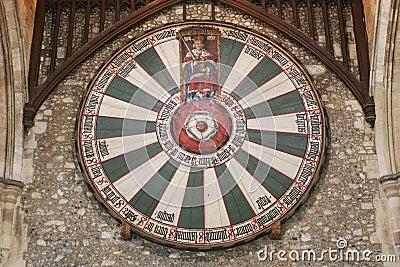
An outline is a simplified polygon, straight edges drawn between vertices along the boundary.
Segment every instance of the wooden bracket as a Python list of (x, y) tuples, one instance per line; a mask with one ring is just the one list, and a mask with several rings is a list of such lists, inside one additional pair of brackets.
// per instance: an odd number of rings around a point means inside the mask
[(127, 240), (127, 241), (132, 239), (131, 227), (127, 222), (123, 221), (122, 222), (122, 228), (121, 226), (122, 238), (123, 240)]
[(279, 221), (277, 222), (276, 223), (272, 225), (271, 234), (271, 239), (274, 240), (280, 240), (281, 238), (281, 222)]

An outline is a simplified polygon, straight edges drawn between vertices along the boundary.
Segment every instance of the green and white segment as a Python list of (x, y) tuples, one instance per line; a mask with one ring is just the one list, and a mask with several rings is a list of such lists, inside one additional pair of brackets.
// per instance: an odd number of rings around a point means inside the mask
[[(129, 223), (135, 232), (156, 242), (185, 249), (209, 249), (227, 247), (250, 240), (268, 231), (274, 223), (287, 217), (308, 194), (310, 187), (316, 182), (324, 157), (326, 128), (322, 103), (308, 75), (290, 54), (268, 38), (243, 29), (220, 23), (187, 23), (171, 25), (146, 34), (123, 47), (102, 67), (89, 85), (80, 110), (77, 130), (78, 140), (77, 147), (81, 165), (87, 179), (100, 199), (116, 217)], [(221, 88), (235, 99), (245, 115), (245, 139), (235, 148), (232, 138), (217, 151), (229, 148), (234, 150), (229, 159), (204, 167), (197, 167), (195, 159), (192, 165), (172, 157), (160, 143), (158, 118), (168, 99), (179, 93), (182, 67), (182, 56), (179, 45), (178, 32), (188, 28), (198, 29), (209, 28), (217, 29), (221, 34), (219, 42), (220, 60), (219, 68)]]

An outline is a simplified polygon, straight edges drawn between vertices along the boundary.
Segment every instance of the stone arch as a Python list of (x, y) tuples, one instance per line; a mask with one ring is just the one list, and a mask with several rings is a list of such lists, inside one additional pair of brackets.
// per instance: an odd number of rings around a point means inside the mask
[(25, 57), (26, 59), (24, 40), (22, 34), (17, 2), (15, 1), (5, 0), (0, 2), (0, 31), (1, 35), (0, 42), (0, 135), (0, 210), (0, 266), (24, 266), (23, 254), (25, 249), (26, 228), (23, 223), (23, 214), (20, 201), (21, 197), (21, 192), (24, 185), (21, 181), (24, 180), (22, 173), (24, 132), (22, 121), (23, 113), (23, 106), (26, 101), (27, 92), (26, 81)]
[(381, 236), (383, 246), (389, 251), (395, 249), (398, 256), (400, 252), (400, 194), (399, 185), (400, 159), (399, 155), (400, 149), (400, 138), (397, 134), (400, 129), (400, 119), (398, 115), (400, 111), (398, 104), (400, 99), (400, 19), (399, 11), (400, 9), (400, 1), (377, 1), (376, 15), (374, 33), (374, 49), (372, 53), (371, 83), (370, 92), (374, 97), (376, 104), (376, 147), (378, 159), (380, 176), (380, 182), (384, 195), (379, 205), (384, 210), (387, 215), (382, 217), (381, 222), (388, 230), (386, 232), (382, 229)]
[(0, 166), (0, 176), (7, 179), (22, 180), (21, 173), (22, 175), (23, 138), (24, 132), (21, 126), (23, 110), (23, 106), (27, 98), (27, 78), (25, 66), (25, 49), (23, 37), (22, 37), (17, 4), (13, 1), (1, 1), (0, 6), (1, 46), (0, 59), (2, 62), (0, 69), (1, 72), (0, 85), (2, 87), (0, 99), (2, 106), (0, 115), (7, 120), (2, 120), (2, 124), (0, 128), (0, 136), (7, 141), (0, 144), (0, 155), (5, 165)]
[(399, 10), (397, 7), (397, 13), (396, 26), (395, 31), (392, 38), (394, 44), (392, 48), (393, 52), (392, 67), (392, 73), (391, 98), (389, 95), (392, 109), (391, 115), (393, 122), (392, 130), (391, 132), (393, 140), (393, 147), (394, 145), (393, 154), (394, 160), (393, 167), (397, 173), (400, 169), (400, 157), (398, 152), (400, 151), (400, 136), (397, 134), (400, 130), (400, 119), (398, 115), (400, 111), (400, 106), (398, 105), (400, 97), (400, 27)]
[[(376, 98), (377, 106), (377, 115), (376, 128), (380, 130), (376, 132), (377, 141), (377, 147), (379, 159), (381, 176), (396, 172), (399, 165), (399, 159), (396, 159), (395, 153), (395, 144), (392, 132), (394, 125), (398, 123), (393, 115), (395, 111), (393, 104), (394, 99), (392, 98), (398, 90), (394, 81), (399, 79), (396, 75), (395, 59), (399, 60), (399, 51), (396, 51), (396, 46), (400, 45), (399, 41), (398, 28), (398, 15), (399, 1), (387, 2), (381, 0), (377, 7), (377, 15), (374, 40), (375, 40), (372, 65), (371, 74), (371, 94)], [(385, 16), (381, 14), (389, 14)], [(397, 80), (397, 87), (399, 86)]]

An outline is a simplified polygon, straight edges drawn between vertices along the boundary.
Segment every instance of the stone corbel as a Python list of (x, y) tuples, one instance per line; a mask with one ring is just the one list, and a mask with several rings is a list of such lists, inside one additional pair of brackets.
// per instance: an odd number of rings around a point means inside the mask
[(400, 172), (395, 174), (390, 175), (386, 175), (382, 177), (379, 179), (379, 183), (382, 185), (388, 199), (390, 198), (399, 197), (400, 197)]
[(6, 179), (0, 177), (0, 267), (5, 266), (24, 266), (23, 254), (25, 250), (26, 244), (23, 223), (23, 217), (20, 208), (20, 197), (24, 186), (23, 182)]
[(400, 256), (400, 173), (395, 173), (397, 174), (387, 175), (380, 178), (379, 181), (383, 188), (385, 192), (388, 203), (388, 211), (390, 218), (391, 223), (393, 240), (397, 255)]

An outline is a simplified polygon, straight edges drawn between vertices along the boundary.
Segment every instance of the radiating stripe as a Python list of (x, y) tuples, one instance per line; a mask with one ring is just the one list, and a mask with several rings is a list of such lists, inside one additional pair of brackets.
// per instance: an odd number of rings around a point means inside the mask
[(107, 89), (106, 94), (133, 104), (139, 106), (152, 110), (156, 112), (159, 112), (163, 104), (163, 103), (156, 98), (140, 89), (126, 80), (118, 76), (116, 76), (110, 84)]
[(233, 159), (226, 164), (232, 174), (232, 178), (233, 177), (243, 193), (247, 200), (251, 204), (253, 211), (257, 214), (263, 210), (263, 208), (260, 208), (257, 202), (260, 198), (265, 197), (269, 198), (272, 205), (276, 200), (265, 188), (260, 182), (256, 179), (240, 164), (243, 164), (235, 159)]
[(303, 160), (302, 158), (263, 146), (245, 140), (242, 146), (243, 150), (254, 157), (259, 159), (262, 162), (280, 172), (293, 179), (295, 178)]
[(297, 91), (293, 91), (283, 95), (265, 102), (260, 103), (251, 107), (245, 109), (244, 111), (247, 119), (271, 116), (304, 111), (305, 109), (301, 98)]
[(127, 153), (102, 163), (103, 168), (111, 182), (113, 182), (125, 175), (132, 170), (136, 168), (162, 151), (161, 147), (158, 142)]
[(247, 129), (248, 140), (255, 143), (282, 151), (287, 153), (301, 157), (304, 157), (306, 150), (308, 140), (308, 136), (304, 135), (288, 133), (272, 132), (265, 132), (257, 130), (253, 130)]
[(182, 203), (185, 195), (185, 191), (189, 176), (190, 168), (183, 165), (180, 165), (167, 188), (164, 193), (153, 213), (152, 217), (157, 220), (160, 220), (156, 218), (157, 212), (161, 212), (165, 211), (170, 214), (174, 214), (174, 218), (173, 222), (163, 222), (170, 224), (172, 224), (176, 226), (178, 221)]
[(104, 160), (102, 161), (119, 156), (122, 154), (144, 147), (150, 144), (157, 142), (157, 137), (155, 132), (151, 133), (148, 133), (128, 136), (112, 138), (102, 140), (98, 141), (106, 145), (108, 150), (108, 154), (101, 158)]
[(210, 228), (226, 226), (230, 225), (229, 217), (228, 216), (217, 178), (217, 177), (213, 168), (204, 169), (204, 200), (205, 208), (204, 206), (205, 222), (205, 228)]
[(125, 199), (130, 200), (148, 181), (169, 159), (164, 153), (159, 153), (149, 160), (144, 162), (143, 164), (132, 170), (114, 183), (115, 188), (120, 192)]
[(255, 216), (255, 214), (238, 186), (235, 181), (225, 164), (215, 167), (216, 173), (218, 177), (218, 180), (222, 195), (223, 195), (224, 201), (230, 220), (231, 224), (237, 224), (241, 222), (245, 221)]
[(126, 78), (127, 81), (146, 93), (151, 95), (153, 98), (157, 99), (162, 102), (166, 102), (166, 101), (170, 96), (171, 94), (161, 85), (148, 74), (140, 65), (137, 65), (137, 68), (130, 72)]
[(167, 42), (161, 43), (159, 45), (155, 46), (155, 49), (158, 55), (171, 75), (171, 76), (176, 84), (180, 84), (180, 69), (181, 65), (179, 61), (180, 56), (179, 55), (179, 41), (177, 40), (172, 40)]
[[(237, 88), (236, 87), (242, 82), (243, 78), (244, 79), (248, 80), (250, 78), (247, 77), (252, 70), (256, 67), (259, 62), (258, 60), (251, 56), (245, 53), (244, 54), (245, 48), (244, 46), (243, 48), (240, 55), (239, 54), (239, 59), (236, 61), (234, 66), (226, 80), (224, 84), (223, 82), (224, 90), (230, 93)], [(263, 70), (266, 71), (268, 70)]]
[(221, 52), (220, 55), (220, 82), (222, 85), (226, 83), (225, 82), (234, 65), (242, 51), (244, 46), (244, 44), (230, 39), (225, 38), (221, 38), (220, 41)]
[(191, 229), (204, 229), (204, 218), (203, 181), (203, 170), (197, 169), (192, 168), (189, 177), (182, 206), (181, 211), (179, 218), (178, 227), (181, 227)]
[(250, 155), (241, 149), (237, 153), (234, 158), (242, 164), (245, 165), (246, 170), (276, 198), (280, 198), (288, 189), (292, 183), (292, 180), (280, 173), (276, 171), (269, 166)]
[[(239, 100), (251, 93), (278, 75), (283, 71), (276, 63), (269, 58), (265, 57), (259, 63), (259, 64), (254, 67), (247, 75), (246, 79), (242, 80), (239, 85), (235, 88), (232, 94), (237, 100)], [(256, 61), (255, 59), (252, 60)]]
[(151, 121), (147, 122), (142, 120), (126, 120), (121, 118), (98, 117), (96, 123), (96, 138), (106, 138), (122, 136), (155, 132), (156, 130), (156, 123)]
[(291, 80), (287, 76), (284, 72), (282, 72), (276, 76), (256, 90), (239, 100), (239, 102), (243, 108), (251, 107), (260, 103), (279, 96), (287, 93), (296, 89)]
[(152, 78), (156, 81), (167, 91), (171, 94), (171, 95), (179, 91), (178, 84), (174, 80), (161, 59), (156, 52), (154, 48), (151, 48), (138, 55), (135, 59), (137, 63), (141, 65)]
[(293, 133), (298, 133), (298, 126), (296, 122), (297, 118), (296, 113), (289, 114), (279, 115), (271, 117), (263, 117), (255, 118), (247, 120), (247, 128), (250, 129), (270, 131), (284, 132)]
[(101, 107), (98, 116), (110, 116), (119, 118), (134, 119), (150, 121), (155, 121), (157, 117), (157, 113), (149, 109), (144, 108), (136, 105), (130, 104), (124, 101), (120, 100), (116, 98), (105, 95), (102, 101)]
[(153, 176), (142, 188), (130, 201), (129, 204), (142, 213), (149, 217), (150, 217), (158, 203), (161, 197), (169, 184), (177, 169), (176, 164), (174, 164), (169, 161), (167, 161)]

